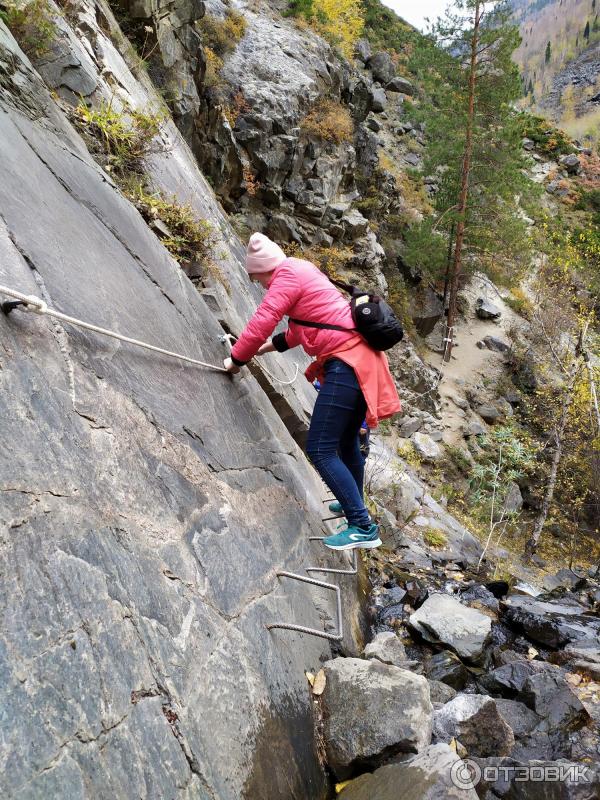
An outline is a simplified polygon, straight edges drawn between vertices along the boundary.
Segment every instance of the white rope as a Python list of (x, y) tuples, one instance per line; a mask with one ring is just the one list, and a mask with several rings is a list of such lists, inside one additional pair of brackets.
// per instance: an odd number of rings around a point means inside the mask
[(27, 295), (0, 284), (0, 293), (25, 303), (23, 307), (26, 311), (49, 316), (78, 327), (97, 333), (155, 352), (184, 361), (191, 364), (224, 373), (228, 372), (225, 368), (194, 359), (184, 355), (164, 349), (142, 341), (125, 336), (114, 331), (97, 326), (67, 315), (48, 307), (45, 301), (33, 295)]

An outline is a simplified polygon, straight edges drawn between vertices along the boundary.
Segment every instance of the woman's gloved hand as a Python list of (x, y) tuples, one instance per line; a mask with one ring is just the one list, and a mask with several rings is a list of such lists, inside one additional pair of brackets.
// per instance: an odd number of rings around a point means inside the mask
[(226, 358), (223, 363), (225, 368), (228, 372), (232, 374), (236, 374), (240, 372), (240, 367), (233, 363), (232, 358)]

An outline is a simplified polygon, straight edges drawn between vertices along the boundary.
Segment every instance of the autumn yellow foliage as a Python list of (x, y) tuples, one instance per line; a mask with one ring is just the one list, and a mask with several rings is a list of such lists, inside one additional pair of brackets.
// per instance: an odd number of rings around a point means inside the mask
[(301, 123), (301, 128), (304, 133), (316, 136), (326, 141), (331, 141), (337, 144), (351, 139), (353, 134), (353, 122), (348, 108), (333, 100), (323, 99), (318, 101)]
[(339, 49), (346, 58), (352, 58), (355, 44), (362, 33), (364, 26), (364, 14), (360, 0), (313, 0), (312, 7), (314, 15), (315, 27), (330, 43)]

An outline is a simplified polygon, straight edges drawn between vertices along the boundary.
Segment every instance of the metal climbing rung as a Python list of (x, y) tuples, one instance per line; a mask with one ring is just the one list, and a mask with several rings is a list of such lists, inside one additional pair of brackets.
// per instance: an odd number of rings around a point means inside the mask
[(301, 575), (286, 571), (281, 571), (276, 573), (277, 577), (287, 577), (301, 582), (335, 591), (336, 595), (336, 603), (338, 622), (338, 632), (333, 634), (304, 626), (287, 623), (272, 623), (265, 626), (270, 630), (277, 628), (295, 631), (312, 635), (334, 641), (342, 641), (343, 637), (343, 626), (340, 588), (338, 586)]
[[(321, 567), (307, 567), (306, 572), (317, 572), (339, 574), (354, 575), (358, 573), (357, 552), (355, 548), (352, 552), (352, 564), (350, 569), (327, 568)], [(323, 537), (314, 536), (309, 538), (310, 541), (321, 541)]]

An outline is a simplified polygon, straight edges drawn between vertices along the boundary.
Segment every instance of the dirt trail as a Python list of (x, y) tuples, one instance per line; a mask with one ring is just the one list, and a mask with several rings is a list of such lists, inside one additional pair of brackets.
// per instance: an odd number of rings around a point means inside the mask
[[(476, 343), (486, 336), (493, 336), (509, 343), (508, 331), (523, 321), (502, 299), (497, 290), (485, 279), (474, 277), (469, 285), (462, 293), (469, 308), (466, 321), (460, 320), (457, 327), (455, 345), (450, 363), (442, 365), (441, 354), (431, 353), (425, 356), (425, 361), (432, 366), (443, 370), (443, 377), (439, 387), (442, 409), (442, 417), (445, 428), (443, 439), (445, 443), (456, 446), (463, 444), (462, 426), (473, 417), (481, 421), (472, 411), (461, 408), (454, 400), (465, 406), (465, 394), (468, 389), (478, 387), (484, 390), (494, 385), (502, 375), (504, 358), (503, 353), (478, 348)], [(488, 299), (502, 311), (499, 322), (479, 319), (475, 314), (476, 302), (480, 296)]]

